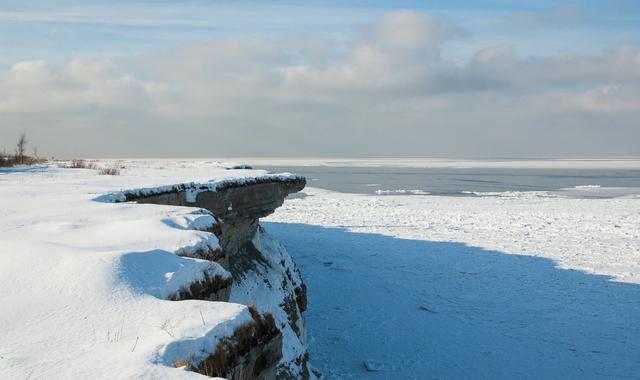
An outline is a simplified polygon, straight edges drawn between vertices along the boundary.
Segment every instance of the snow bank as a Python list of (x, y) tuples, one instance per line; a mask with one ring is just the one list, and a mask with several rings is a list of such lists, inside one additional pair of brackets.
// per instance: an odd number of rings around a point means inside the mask
[(599, 185), (580, 185), (573, 187), (576, 189), (592, 189), (601, 188), (601, 186)]
[(640, 204), (637, 197), (605, 199), (576, 199), (543, 192), (512, 192), (478, 193), (479, 197), (459, 197), (437, 196), (420, 197), (404, 196), (384, 197), (338, 193), (315, 188), (306, 188), (303, 192), (311, 196), (287, 200), (277, 214), (264, 220), (334, 227), (345, 227), (354, 232), (376, 233), (401, 238), (462, 242), (478, 247), (502, 251), (509, 254), (532, 254), (544, 256), (557, 261), (558, 266), (611, 276), (620, 281), (640, 282)]
[(293, 178), (291, 174), (273, 175), (261, 170), (227, 169), (228, 165), (207, 161), (100, 161), (97, 165), (105, 167), (122, 167), (120, 176), (101, 176), (94, 170), (61, 168), (54, 166), (0, 170), (0, 293), (3, 302), (0, 323), (0, 378), (149, 378), (200, 378), (199, 374), (172, 367), (174, 359), (199, 359), (212, 350), (219, 337), (231, 334), (236, 326), (251, 319), (244, 305), (229, 303), (190, 301), (171, 302), (165, 299), (171, 294), (206, 275), (229, 276), (217, 263), (176, 256), (206, 247), (213, 249), (220, 247), (216, 237), (207, 231), (218, 221), (209, 212), (192, 208), (124, 203), (110, 204), (93, 200), (124, 200), (128, 195), (170, 191), (178, 187), (200, 191), (264, 180)]
[[(124, 182), (132, 187), (106, 193), (98, 196), (95, 200), (103, 202), (122, 202), (142, 197), (174, 192), (179, 191), (185, 191), (187, 195), (187, 201), (193, 203), (200, 192), (214, 192), (225, 188), (276, 181), (304, 180), (303, 176), (287, 173), (269, 173), (263, 170), (251, 170), (242, 168), (247, 166), (232, 164), (202, 162), (201, 166), (196, 166), (174, 163), (181, 170), (173, 172), (174, 176), (167, 178), (167, 171), (162, 167), (155, 167), (149, 168), (144, 161), (131, 161), (123, 163), (119, 161), (116, 165), (122, 165), (129, 169), (123, 174), (133, 181)], [(136, 177), (135, 173), (141, 169), (144, 177)], [(149, 161), (156, 165), (161, 161)], [(162, 174), (161, 178), (153, 174)]]
[(543, 191), (503, 191), (491, 192), (469, 191), (463, 191), (460, 193), (467, 195), (471, 195), (479, 197), (488, 197), (521, 199), (528, 198), (526, 199), (535, 198), (547, 198), (558, 197), (558, 195), (551, 192)]
[(404, 195), (408, 194), (419, 195), (428, 195), (431, 193), (426, 191), (417, 189), (413, 190), (398, 189), (394, 190), (385, 190), (379, 189), (375, 191), (375, 194), (380, 195)]

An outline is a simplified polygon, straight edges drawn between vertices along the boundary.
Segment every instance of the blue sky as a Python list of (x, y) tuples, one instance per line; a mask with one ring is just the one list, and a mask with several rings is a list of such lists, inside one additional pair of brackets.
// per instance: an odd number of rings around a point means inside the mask
[(562, 2), (540, 1), (245, 1), (15, 1), (0, 1), (0, 149), (9, 147), (21, 132), (27, 132), (43, 154), (71, 157), (301, 156), (576, 157), (640, 156), (640, 16), (640, 0)]
[(32, 1), (0, 1), (0, 63), (5, 67), (21, 60), (38, 59), (61, 62), (77, 56), (108, 55), (125, 55), (163, 49), (196, 40), (204, 40), (221, 36), (255, 35), (276, 36), (292, 33), (315, 33), (338, 39), (347, 38), (355, 30), (379, 18), (386, 12), (397, 9), (419, 10), (454, 23), (466, 32), (466, 36), (450, 44), (445, 52), (451, 56), (465, 58), (480, 46), (509, 44), (517, 47), (518, 54), (543, 55), (566, 51), (594, 51), (610, 46), (640, 43), (640, 2), (632, 0), (620, 1), (587, 1), (568, 3), (543, 1), (314, 1), (301, 2), (279, 1), (186, 1), (118, 1), (104, 2), (54, 1), (40, 2)]

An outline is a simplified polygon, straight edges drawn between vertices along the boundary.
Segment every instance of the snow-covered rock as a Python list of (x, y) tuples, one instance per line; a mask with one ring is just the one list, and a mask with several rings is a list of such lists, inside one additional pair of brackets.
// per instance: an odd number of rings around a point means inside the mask
[[(297, 377), (305, 369), (299, 357), (307, 358), (301, 310), (296, 311), (298, 320), (292, 325), (287, 299), (304, 289), (297, 270), (285, 251), (274, 242), (262, 243), (267, 239), (259, 229), (257, 219), (272, 212), (281, 204), (287, 193), (304, 187), (304, 178), (290, 174), (271, 174), (261, 170), (235, 169), (217, 162), (169, 161), (99, 161), (97, 167), (123, 167), (119, 176), (101, 176), (96, 170), (62, 168), (52, 165), (0, 172), (0, 292), (3, 302), (0, 318), (0, 378), (195, 378), (201, 376), (180, 366), (184, 361), (195, 364), (212, 354), (221, 340), (233, 339), (235, 331), (257, 319), (245, 305), (252, 301), (262, 312), (272, 312), (281, 335), (266, 346), (272, 358), (283, 356), (277, 369)], [(276, 286), (249, 295), (250, 283), (284, 279)], [(264, 352), (255, 350), (241, 361), (253, 365)], [(203, 300), (229, 298), (234, 302), (212, 302)], [(242, 262), (256, 257), (260, 256), (258, 264)], [(225, 290), (221, 286), (232, 280), (233, 288)], [(155, 205), (124, 202), (133, 199)], [(300, 334), (291, 333), (296, 325)], [(276, 371), (263, 368), (265, 374)], [(274, 351), (273, 345), (283, 346)]]
[[(260, 311), (272, 313), (284, 336), (283, 357), (278, 369), (278, 378), (308, 378), (312, 376), (308, 364), (303, 313), (306, 306), (306, 288), (298, 270), (284, 248), (259, 227), (258, 219), (268, 215), (281, 205), (288, 194), (302, 189), (306, 183), (303, 177), (288, 175), (260, 176), (252, 180), (227, 180), (223, 184), (210, 187), (200, 187), (196, 196), (189, 195), (191, 187), (165, 187), (166, 192), (158, 193), (154, 191), (142, 193), (130, 192), (127, 198), (142, 203), (188, 205), (206, 209), (212, 212), (221, 221), (211, 230), (218, 238), (222, 249), (216, 260), (231, 272), (234, 280), (231, 293), (231, 301), (243, 304), (255, 304)], [(216, 256), (210, 252), (204, 252), (204, 256)]]

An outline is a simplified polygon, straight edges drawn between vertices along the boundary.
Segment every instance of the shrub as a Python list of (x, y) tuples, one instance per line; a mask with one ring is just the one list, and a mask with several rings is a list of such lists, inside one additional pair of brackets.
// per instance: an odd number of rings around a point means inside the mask
[(26, 135), (27, 134), (22, 134), (17, 142), (14, 155), (8, 155), (4, 150), (0, 155), (0, 167), (10, 167), (18, 165), (33, 165), (43, 163), (47, 161), (38, 157), (36, 152), (33, 157), (26, 154), (26, 149), (28, 141)]
[(71, 160), (70, 164), (65, 166), (66, 168), (81, 169), (97, 169), (97, 167), (95, 163), (86, 161), (82, 159), (74, 159), (72, 160)]
[(18, 161), (22, 164), (26, 155), (27, 138), (25, 133), (23, 133), (20, 137), (16, 145), (16, 151), (15, 156)]
[(99, 174), (102, 175), (120, 175), (120, 170), (114, 167), (110, 168), (104, 168), (99, 171)]

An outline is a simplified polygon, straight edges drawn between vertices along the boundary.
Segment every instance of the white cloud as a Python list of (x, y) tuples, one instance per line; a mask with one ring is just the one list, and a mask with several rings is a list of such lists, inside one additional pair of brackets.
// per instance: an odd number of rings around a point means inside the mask
[(611, 86), (606, 86), (586, 91), (580, 98), (579, 103), (584, 109), (592, 111), (611, 112), (619, 113), (620, 112), (638, 112), (640, 109), (640, 86), (636, 85), (615, 85)]
[(461, 35), (460, 29), (419, 13), (402, 11), (388, 14), (345, 46), (331, 47), (325, 38), (288, 39), (234, 38), (189, 44), (177, 49), (133, 59), (78, 59), (61, 66), (39, 61), (20, 62), (0, 75), (0, 124), (0, 139), (11, 142), (23, 129), (40, 143), (40, 152), (77, 156), (190, 156), (255, 155), (342, 156), (367, 155), (454, 155), (458, 156), (640, 154), (635, 142), (640, 136), (635, 120), (640, 116), (640, 48), (623, 46), (596, 54), (578, 54), (541, 58), (518, 59), (513, 46), (486, 47), (464, 62), (448, 60), (442, 52), (448, 41)]
[(0, 116), (41, 113), (45, 116), (49, 112), (57, 112), (64, 115), (67, 111), (70, 116), (85, 109), (99, 107), (116, 108), (138, 107), (146, 103), (145, 89), (154, 82), (144, 83), (109, 60), (74, 60), (63, 66), (50, 65), (43, 61), (27, 61), (15, 63), (5, 75), (0, 76)]

